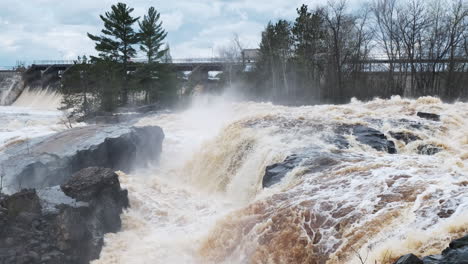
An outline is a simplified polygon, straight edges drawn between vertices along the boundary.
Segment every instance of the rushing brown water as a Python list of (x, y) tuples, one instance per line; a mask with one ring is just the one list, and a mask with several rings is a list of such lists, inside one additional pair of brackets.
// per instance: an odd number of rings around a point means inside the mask
[[(124, 226), (121, 233), (107, 235), (101, 258), (93, 263), (361, 263), (360, 257), (368, 263), (391, 263), (400, 255), (411, 252), (423, 255), (440, 252), (450, 240), (468, 232), (468, 103), (445, 104), (434, 98), (427, 97), (413, 100), (396, 97), (389, 100), (378, 99), (366, 103), (355, 101), (347, 105), (335, 106), (286, 107), (255, 103), (229, 103), (216, 98), (202, 100), (186, 112), (149, 117), (140, 121), (140, 125), (159, 125), (164, 129), (166, 136), (161, 162), (156, 168), (127, 175), (121, 173), (121, 181), (129, 190), (131, 208), (124, 215)], [(352, 125), (361, 124), (381, 131), (390, 139), (390, 132), (409, 132), (419, 138), (412, 142), (395, 141), (398, 154), (389, 154), (362, 144), (350, 133), (344, 136), (349, 143), (349, 148), (337, 147), (335, 128), (343, 124)], [(282, 161), (293, 153), (307, 157), (277, 184), (267, 188), (261, 188), (266, 166)], [(415, 115), (419, 111), (441, 114), (441, 122), (422, 119)], [(434, 155), (421, 155), (419, 150), (421, 145), (429, 145), (443, 150)]]

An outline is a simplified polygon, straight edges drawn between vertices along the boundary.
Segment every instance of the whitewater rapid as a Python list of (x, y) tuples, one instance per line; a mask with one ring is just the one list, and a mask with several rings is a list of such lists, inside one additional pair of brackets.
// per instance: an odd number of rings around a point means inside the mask
[[(141, 119), (137, 125), (157, 125), (162, 127), (166, 135), (161, 160), (154, 168), (127, 174), (119, 173), (123, 186), (128, 188), (131, 206), (123, 215), (123, 231), (106, 235), (104, 248), (99, 259), (93, 264), (147, 263), (360, 263), (359, 256), (371, 263), (392, 263), (398, 256), (411, 252), (422, 256), (439, 252), (454, 238), (468, 233), (468, 103), (443, 104), (439, 99), (428, 97), (413, 100), (397, 97), (387, 100), (376, 99), (367, 103), (354, 100), (349, 104), (296, 107), (277, 106), (267, 103), (233, 103), (217, 97), (200, 97), (189, 110), (179, 113), (160, 114)], [(333, 130), (339, 124), (364, 125), (383, 131), (390, 139), (389, 131), (406, 131), (416, 135), (421, 139), (408, 144), (395, 140), (398, 155), (372, 149), (358, 142), (353, 135), (346, 135), (350, 148), (343, 149), (334, 144)], [(288, 173), (279, 184), (263, 189), (262, 180), (266, 166), (280, 162), (292, 154), (300, 154), (311, 158)], [(422, 143), (439, 147), (442, 151), (432, 156), (418, 154), (418, 148)], [(415, 115), (419, 111), (441, 114), (441, 122), (422, 119)], [(328, 166), (318, 171), (313, 162), (322, 162)]]
[[(0, 126), (0, 151), (6, 147), (19, 142), (23, 142), (33, 138), (52, 134), (67, 129), (67, 123), (64, 112), (58, 110), (61, 104), (61, 94), (47, 89), (41, 90), (31, 90), (27, 87), (12, 105), (4, 105), (0, 104), (0, 122), (3, 126)], [(12, 86), (6, 88), (6, 93), (2, 94), (5, 96), (10, 92)]]

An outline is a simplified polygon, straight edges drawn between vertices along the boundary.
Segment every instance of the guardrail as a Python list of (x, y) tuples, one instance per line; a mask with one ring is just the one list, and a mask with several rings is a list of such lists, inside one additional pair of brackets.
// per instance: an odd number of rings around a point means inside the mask
[(13, 71), (18, 67), (13, 66), (0, 66), (0, 71)]
[[(457, 62), (468, 63), (468, 58), (464, 57), (456, 57), (452, 59), (446, 58), (439, 59), (421, 58), (417, 58), (411, 59), (405, 56), (400, 56), (393, 58), (389, 59), (388, 55), (382, 54), (374, 54), (358, 61), (363, 64), (388, 63), (407, 63), (411, 62), (418, 63), (438, 63)], [(235, 62), (222, 58), (213, 57), (211, 58), (180, 58), (172, 59), (170, 63), (175, 64), (231, 64), (242, 63), (240, 62)], [(76, 62), (73, 60), (35, 60), (30, 64), (43, 65), (68, 65), (73, 64)], [(147, 60), (143, 58), (136, 58), (138, 59), (133, 59), (129, 62), (140, 63), (146, 63)], [(13, 67), (8, 66), (4, 67), (7, 70), (15, 68)], [(2, 68), (0, 65), (0, 71)]]
[[(201, 63), (230, 63), (230, 61), (223, 58), (182, 58), (178, 59), (172, 59), (170, 63), (176, 64)], [(30, 64), (43, 65), (66, 65), (73, 64), (76, 62), (73, 60), (35, 60)], [(130, 60), (130, 62), (141, 63), (146, 63), (147, 61), (148, 60), (141, 58), (143, 59), (134, 59)]]
[(75, 61), (73, 60), (36, 60), (32, 61), (32, 64), (41, 65), (63, 65), (74, 64)]
[[(229, 61), (223, 58), (180, 58), (178, 59), (172, 59), (169, 63), (176, 64), (180, 64), (199, 63), (229, 63)], [(147, 59), (133, 59), (132, 62), (142, 63), (146, 63), (147, 61)]]

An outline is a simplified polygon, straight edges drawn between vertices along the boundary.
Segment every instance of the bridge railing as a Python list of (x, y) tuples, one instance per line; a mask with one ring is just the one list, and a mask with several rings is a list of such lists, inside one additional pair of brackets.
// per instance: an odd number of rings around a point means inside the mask
[[(177, 64), (202, 63), (227, 63), (231, 62), (223, 58), (180, 58), (178, 59), (172, 59), (170, 63)], [(35, 60), (30, 64), (41, 65), (65, 65), (74, 64), (75, 60)], [(140, 59), (132, 59), (131, 62), (140, 63), (146, 63), (147, 61), (146, 59), (142, 58)]]
[(14, 66), (0, 66), (0, 72), (3, 71), (12, 71), (16, 69), (16, 67)]
[[(170, 63), (175, 64), (181, 64), (200, 63), (228, 63), (229, 61), (223, 58), (178, 58), (176, 59), (171, 59)], [(147, 59), (133, 59), (132, 62), (142, 63), (146, 63), (147, 61)]]
[(75, 61), (73, 60), (35, 60), (31, 63), (37, 65), (65, 65), (74, 64)]

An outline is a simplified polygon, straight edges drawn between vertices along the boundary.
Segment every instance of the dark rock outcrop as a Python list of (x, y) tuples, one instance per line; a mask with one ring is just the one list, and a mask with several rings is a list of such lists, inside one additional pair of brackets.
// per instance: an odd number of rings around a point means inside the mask
[(417, 151), (418, 149), (418, 154), (425, 155), (434, 155), (442, 151), (442, 149), (438, 147), (431, 144), (427, 144), (429, 145), (422, 145), (418, 146)]
[(396, 264), (423, 264), (423, 261), (413, 254), (408, 254), (399, 258), (395, 263)]
[(401, 140), (407, 144), (414, 141), (421, 140), (421, 139), (419, 136), (415, 135), (410, 132), (389, 132), (392, 137), (397, 140)]
[[(442, 251), (442, 254), (438, 255), (425, 256), (422, 260), (411, 254), (406, 255), (401, 257), (395, 264), (450, 264), (468, 264), (468, 235), (464, 237), (453, 241), (449, 245), (449, 247)], [(406, 262), (403, 261), (406, 260)]]
[(343, 140), (345, 140), (342, 135), (347, 134), (353, 134), (358, 142), (369, 146), (379, 151), (385, 151), (391, 154), (397, 153), (394, 142), (390, 140), (381, 132), (375, 129), (362, 125), (340, 125), (335, 131), (338, 136), (342, 136), (337, 140), (339, 148), (340, 147), (346, 146), (348, 143)]
[(262, 184), (263, 188), (270, 187), (275, 184), (276, 184), (281, 181), (282, 178), (289, 172), (299, 165), (303, 158), (296, 155), (291, 155), (286, 158), (283, 162), (274, 164), (266, 167), (265, 171), (265, 175), (264, 175)]
[(60, 187), (69, 195), (84, 202), (73, 202), (56, 205), (53, 211), (47, 210), (42, 204), (48, 204), (35, 190), (25, 190), (10, 196), (0, 197), (0, 263), (13, 263), (82, 264), (87, 263), (91, 260), (98, 258), (103, 244), (103, 237), (106, 233), (119, 231), (121, 227), (120, 215), (124, 208), (128, 207), (127, 191), (121, 189), (118, 177), (111, 169), (89, 168), (83, 170), (72, 176), (68, 182)]
[(431, 113), (422, 112), (418, 112), (417, 115), (418, 117), (423, 118), (429, 120), (436, 121), (440, 121), (440, 115), (435, 114)]
[(330, 153), (313, 151), (306, 151), (300, 155), (291, 155), (286, 158), (283, 162), (277, 163), (266, 167), (265, 172), (262, 183), (263, 188), (267, 188), (272, 186), (278, 183), (291, 171), (295, 168), (300, 165), (305, 168), (304, 172), (309, 173), (314, 173), (322, 171), (330, 167), (339, 163), (342, 158), (338, 155)]
[(10, 190), (18, 190), (24, 188), (41, 188), (63, 184), (74, 173), (84, 168), (95, 166), (110, 168), (127, 172), (133, 168), (143, 166), (150, 162), (157, 160), (162, 150), (162, 142), (165, 135), (160, 127), (138, 127), (94, 125), (83, 127), (75, 128), (49, 136), (28, 141), (7, 149), (4, 154), (0, 154), (0, 163), (5, 164), (4, 169), (6, 182)]
[(461, 248), (468, 247), (468, 235), (465, 236), (459, 239), (457, 239), (453, 241), (449, 244), (449, 248), (445, 249), (448, 250), (459, 249)]

